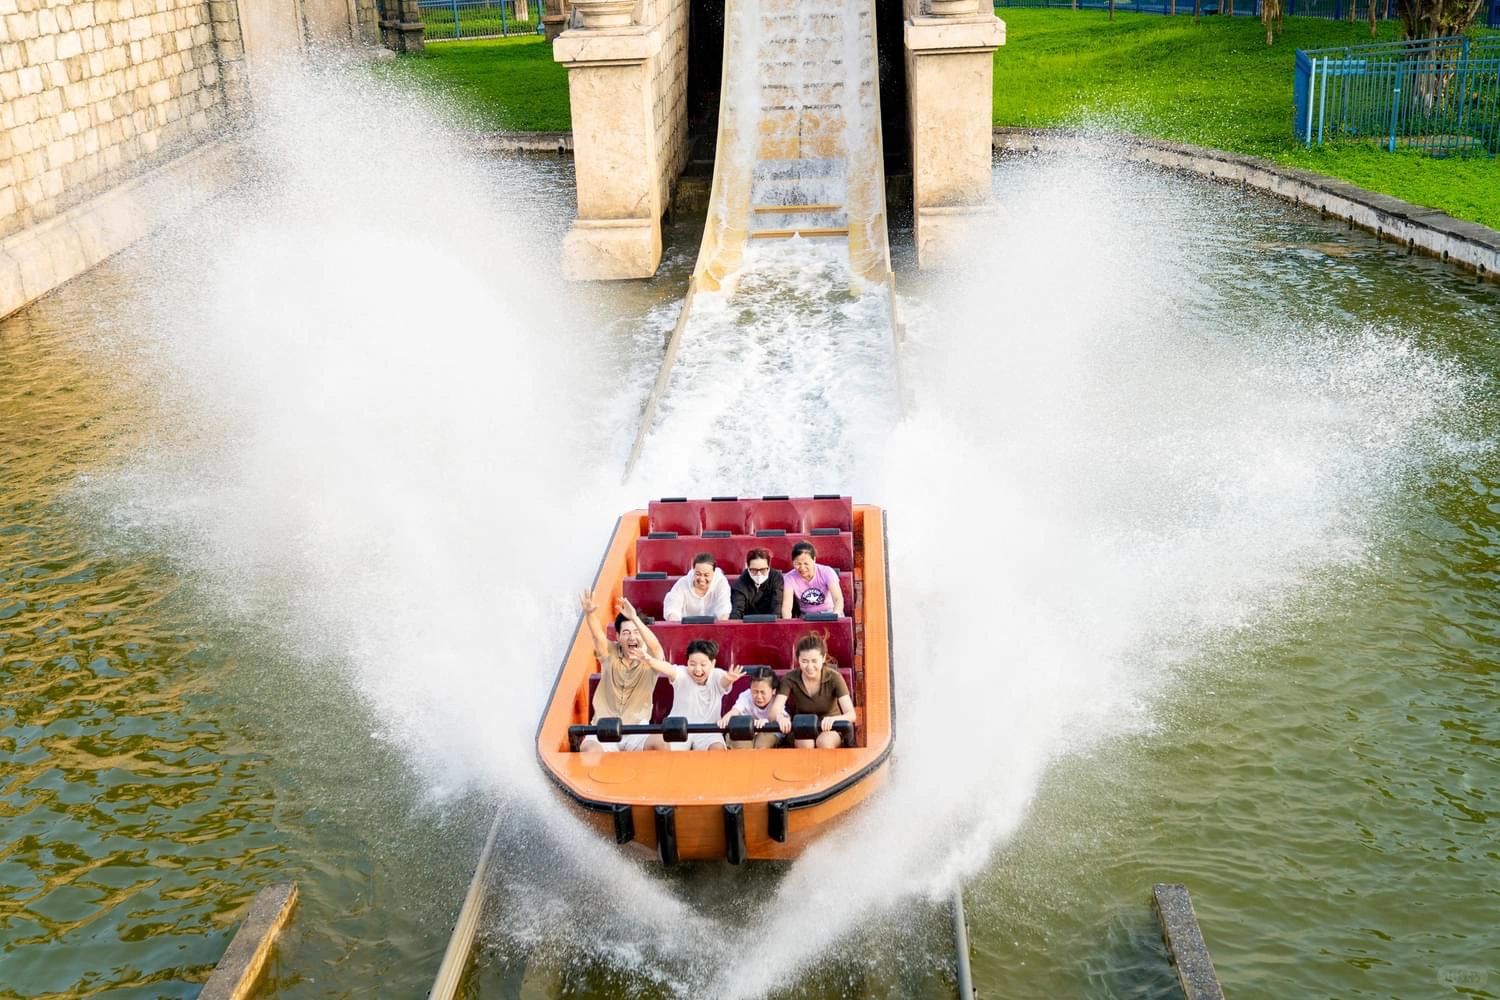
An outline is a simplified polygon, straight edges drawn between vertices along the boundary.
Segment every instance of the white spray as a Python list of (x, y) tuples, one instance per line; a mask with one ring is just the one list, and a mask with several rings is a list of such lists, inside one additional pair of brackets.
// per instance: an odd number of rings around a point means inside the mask
[[(817, 254), (751, 264), (769, 282), (752, 315), (723, 314), (720, 332), (684, 355), (682, 378), (628, 494), (617, 486), (619, 423), (638, 402), (639, 381), (617, 376), (628, 350), (595, 335), (602, 323), (550, 280), (518, 290), (499, 275), (512, 262), (555, 262), (555, 239), (495, 202), (493, 168), (468, 160), (416, 101), (334, 80), (288, 84), (253, 141), (268, 165), (251, 213), (179, 257), (177, 292), (161, 296), (147, 362), (163, 373), (163, 406), (189, 433), (111, 485), (128, 498), (123, 513), (169, 533), (188, 570), (244, 613), (280, 623), (284, 640), (347, 665), (350, 684), (437, 792), (497, 787), (536, 820), (505, 845), (513, 861), (495, 933), (520, 948), (544, 941), (559, 962), (587, 954), (687, 995), (757, 996), (786, 983), (861, 925), (915, 897), (938, 898), (982, 867), (1020, 822), (1049, 760), (1148, 724), (1161, 678), (1276, 617), (1321, 578), (1358, 563), (1378, 533), (1380, 509), (1441, 446), (1444, 418), (1462, 406), (1463, 380), (1383, 330), (1300, 331), (1269, 303), (1253, 322), (1226, 316), (1209, 287), (1223, 262), (1196, 241), (1233, 232), (1157, 176), (1039, 165), (1006, 191), (1011, 216), (973, 255), (977, 270), (919, 290), (909, 306), (916, 413), (895, 427), (889, 356), (844, 285), (821, 301), (807, 280), (820, 273)], [(854, 826), (819, 844), (756, 903), (732, 897), (705, 909), (565, 816), (535, 768), (530, 735), (575, 616), (566, 596), (586, 580), (614, 515), (653, 494), (777, 491), (843, 487), (891, 510), (900, 753), (890, 786)], [(801, 326), (771, 311), (783, 293), (800, 301)], [(516, 166), (501, 181), (537, 183)]]

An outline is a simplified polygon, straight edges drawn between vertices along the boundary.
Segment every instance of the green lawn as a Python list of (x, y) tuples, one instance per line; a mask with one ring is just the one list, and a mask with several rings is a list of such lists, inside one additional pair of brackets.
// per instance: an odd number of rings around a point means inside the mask
[(414, 82), (425, 90), (448, 98), (480, 128), (517, 131), (567, 131), (571, 128), (566, 69), (552, 59), (552, 47), (540, 36), (445, 41), (424, 46), (424, 54), (403, 56), (393, 62), (377, 65), (377, 71), (393, 78)]
[[(997, 11), (1007, 23), (1007, 44), (995, 54), (994, 122), (1014, 126), (1089, 126), (1135, 133), (1252, 154), (1337, 177), (1365, 187), (1500, 229), (1500, 158), (1435, 159), (1416, 153), (1387, 153), (1370, 147), (1328, 146), (1307, 150), (1291, 136), (1294, 49), (1369, 42), (1368, 26), (1310, 18), (1289, 18), (1274, 47), (1267, 48), (1259, 19), (1206, 17), (1195, 25), (1191, 17), (1120, 13), (1112, 24), (1104, 12), (1007, 8)], [(1380, 39), (1396, 39), (1395, 23), (1382, 24)]]

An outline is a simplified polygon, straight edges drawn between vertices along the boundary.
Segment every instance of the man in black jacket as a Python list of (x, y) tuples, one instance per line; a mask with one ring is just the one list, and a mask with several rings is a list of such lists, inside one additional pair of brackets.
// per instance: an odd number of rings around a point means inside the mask
[(741, 619), (748, 615), (766, 614), (779, 616), (781, 608), (784, 580), (781, 572), (771, 569), (769, 552), (763, 548), (749, 550), (746, 559), (746, 567), (731, 587), (731, 619)]

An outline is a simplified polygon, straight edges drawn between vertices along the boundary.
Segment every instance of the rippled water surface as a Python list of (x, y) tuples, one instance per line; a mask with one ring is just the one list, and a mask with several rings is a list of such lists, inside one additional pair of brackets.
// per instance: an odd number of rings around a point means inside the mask
[[(956, 285), (906, 271), (899, 278), (923, 413), (953, 421), (929, 465), (885, 437), (851, 441), (887, 468), (856, 470), (892, 507), (898, 620), (910, 626), (898, 689), (913, 707), (904, 739), (948, 740), (924, 698), (951, 670), (969, 699), (989, 675), (945, 664), (927, 609), (964, 606), (962, 595), (925, 595), (927, 551), (900, 548), (899, 535), (1015, 555), (1023, 580), (998, 569), (953, 577), (1023, 594), (1052, 633), (1050, 594), (1083, 634), (1148, 614), (1159, 628), (1127, 630), (1115, 646), (1064, 643), (1039, 653), (1023, 622), (983, 621), (970, 652), (999, 671), (979, 716), (1010, 731), (1026, 716), (1024, 698), (1067, 695), (1002, 672), (1007, 662), (1120, 689), (1091, 719), (1062, 713), (1033, 780), (1013, 779), (1002, 752), (975, 774), (965, 761), (903, 750), (892, 795), (921, 807), (931, 854), (846, 846), (825, 856), (829, 879), (858, 881), (869, 905), (838, 917), (836, 938), (780, 991), (791, 996), (944, 995), (946, 929), (922, 892), (941, 894), (942, 870), (974, 871), (967, 895), (980, 989), (989, 996), (1170, 997), (1175, 989), (1146, 899), (1153, 881), (1187, 882), (1230, 996), (1500, 997), (1500, 518), (1499, 289), (1279, 203), (1159, 173), (1036, 159), (996, 167), (1005, 213), (985, 272)], [(490, 996), (703, 995), (727, 989), (701, 955), (728, 969), (798, 947), (760, 913), (754, 941), (735, 942), (747, 905), (809, 874), (705, 868), (663, 876), (595, 849), (528, 794), (525, 760), (499, 779), (468, 759), (418, 760), (389, 690), (376, 695), (356, 652), (260, 627), (119, 489), (119, 478), (144, 456), (208, 431), (176, 422), (159, 389), (173, 378), (141, 338), (180, 232), (119, 258), (0, 325), (0, 996), (193, 996), (227, 944), (240, 908), (265, 883), (296, 878), (304, 900), (273, 973), (286, 996), (417, 996), (430, 983), (488, 816), (487, 781), (514, 805), (474, 994)], [(592, 400), (608, 456), (621, 455), (699, 234), (682, 223), (656, 282), (597, 290), (585, 322), (613, 339), (586, 343), (612, 368), (613, 390)], [(1003, 520), (1046, 503), (1065, 513), (1093, 545), (1130, 557), (1096, 562), (1052, 538), (1053, 565), (1024, 562), (1012, 539), (1052, 530), (1047, 519)], [(1197, 594), (1161, 588), (1160, 606), (1121, 605), (1131, 560), (1193, 579)], [(757, 363), (725, 391), (768, 406), (785, 396), (786, 367)], [(542, 175), (535, 212), (567, 216), (571, 181), (565, 167)], [(990, 482), (997, 501), (953, 522), (945, 491)], [(736, 453), (681, 461), (701, 490), (734, 473)], [(497, 296), (547, 294), (521, 267), (495, 266)], [(438, 573), (410, 579), (413, 607), (453, 604)], [(514, 707), (494, 693), (497, 731), (536, 716), (532, 685)], [(983, 288), (984, 343), (961, 340), (974, 314), (946, 308)], [(438, 615), (401, 652), (442, 646), (458, 626)], [(516, 636), (496, 634), (469, 655), (504, 670)], [(1075, 654), (1106, 647), (1126, 666), (1094, 676)], [(663, 908), (660, 925), (623, 926), (632, 899)], [(207, 503), (199, 482), (178, 497), (153, 491), (156, 505)], [(1026, 393), (1037, 427), (994, 396)], [(550, 230), (530, 268), (551, 269), (557, 233)], [(861, 375), (886, 400), (890, 385), (873, 369)], [(724, 377), (690, 353), (688, 371)], [(883, 363), (857, 338), (860, 365)], [(1002, 457), (1014, 477), (986, 480)], [(577, 529), (602, 544), (606, 523)], [(1082, 447), (1064, 424), (1099, 441)]]

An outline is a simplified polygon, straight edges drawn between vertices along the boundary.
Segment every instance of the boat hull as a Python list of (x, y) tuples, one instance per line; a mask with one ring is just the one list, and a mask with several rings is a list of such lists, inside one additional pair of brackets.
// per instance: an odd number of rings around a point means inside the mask
[[(669, 863), (691, 860), (788, 860), (799, 856), (816, 838), (835, 826), (883, 784), (894, 739), (893, 676), (890, 654), (890, 613), (884, 512), (874, 506), (855, 506), (853, 539), (855, 594), (847, 596), (856, 638), (852, 672), (857, 721), (855, 745), (837, 748), (623, 753), (571, 750), (567, 729), (590, 722), (589, 678), (597, 669), (590, 636), (581, 618), (536, 737), (539, 764), (580, 817), (605, 837)], [(627, 576), (636, 573), (636, 543), (647, 532), (648, 520), (645, 511), (632, 511), (620, 519), (596, 579), (594, 591), (601, 608), (612, 608)], [(819, 623), (784, 622), (788, 642), (819, 628)]]

